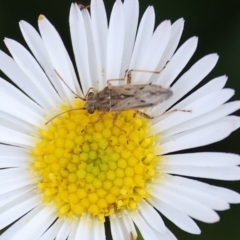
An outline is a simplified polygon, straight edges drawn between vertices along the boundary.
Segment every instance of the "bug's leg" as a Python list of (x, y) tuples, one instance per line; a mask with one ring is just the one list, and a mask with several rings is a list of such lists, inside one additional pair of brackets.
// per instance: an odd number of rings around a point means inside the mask
[(128, 144), (128, 135), (127, 131), (126, 131), (120, 127), (119, 126), (118, 127), (116, 123), (119, 113), (115, 113), (113, 119), (113, 125), (119, 129), (126, 134), (126, 139)]
[(56, 115), (47, 121), (45, 124), (46, 125), (52, 121), (56, 118), (64, 114), (65, 113), (72, 111), (81, 110), (86, 110), (86, 108), (73, 108), (75, 109), (70, 109), (60, 113)]
[(107, 112), (101, 112), (101, 113), (98, 117), (94, 122), (89, 122), (82, 130), (82, 132), (84, 132), (88, 126), (92, 124), (97, 123), (102, 120), (102, 119), (106, 113)]
[(86, 101), (86, 98), (83, 98), (81, 97), (71, 89), (61, 76), (57, 71), (57, 70), (54, 69), (55, 72), (60, 79), (64, 84), (76, 97), (82, 99), (80, 100)]
[(78, 6), (80, 10), (83, 10), (91, 7), (91, 5), (88, 5), (86, 6), (80, 3), (79, 2)]
[(143, 112), (136, 110), (136, 113), (141, 116), (148, 119), (152, 119), (162, 116), (175, 112), (187, 112), (191, 113), (193, 111), (191, 110), (178, 109), (175, 109), (171, 110), (167, 112), (154, 116), (151, 116)]
[(125, 76), (124, 78), (114, 79), (108, 79), (107, 82), (108, 87), (110, 87), (112, 84), (109, 82), (116, 81), (124, 81), (125, 80)]
[(167, 61), (164, 67), (159, 71), (144, 70), (134, 69), (127, 70), (125, 76), (127, 80), (127, 84), (131, 84), (132, 76), (132, 72), (140, 72), (147, 73), (160, 74), (166, 67), (169, 61)]
[(130, 232), (130, 240), (136, 240), (137, 238), (132, 234), (134, 233)]

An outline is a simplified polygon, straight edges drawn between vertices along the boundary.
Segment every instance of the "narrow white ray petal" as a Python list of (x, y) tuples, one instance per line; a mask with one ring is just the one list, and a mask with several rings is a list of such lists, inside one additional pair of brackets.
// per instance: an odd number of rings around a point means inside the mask
[(171, 59), (177, 47), (181, 37), (183, 31), (184, 23), (184, 19), (182, 18), (180, 18), (172, 24), (171, 29), (170, 39), (169, 40), (167, 46), (164, 51), (163, 55), (158, 65), (158, 68), (156, 69), (162, 69), (166, 63), (168, 61)]
[[(201, 87), (199, 88), (193, 93), (184, 99), (174, 106), (174, 109), (180, 109), (188, 104), (189, 104), (197, 99), (201, 98), (213, 92), (217, 91), (221, 89), (225, 86), (226, 83), (228, 78), (224, 75), (213, 79)], [(214, 58), (218, 59), (217, 55), (211, 55), (210, 54), (209, 59)], [(208, 68), (210, 65), (211, 64), (207, 64)], [(205, 70), (207, 69), (205, 68), (204, 68)], [(212, 64), (214, 63), (213, 61)], [(201, 72), (202, 74), (202, 71)]]
[(32, 147), (36, 145), (36, 143), (40, 140), (37, 138), (33, 137), (29, 135), (24, 134), (10, 129), (2, 126), (0, 126), (0, 133), (1, 131), (0, 138), (0, 142), (3, 143), (12, 145), (28, 147)]
[(40, 204), (41, 200), (34, 192), (27, 192), (26, 194), (14, 200), (3, 207), (0, 208), (1, 217), (0, 222), (0, 227), (1, 229), (7, 226), (25, 214), (33, 208)]
[(1, 207), (7, 204), (23, 195), (30, 191), (31, 191), (37, 187), (34, 185), (30, 185), (20, 188), (17, 189), (7, 193), (3, 194), (0, 195), (0, 207)]
[(15, 157), (19, 156), (20, 157), (25, 157), (23, 156), (27, 157), (28, 155), (28, 150), (25, 148), (21, 148), (19, 147), (6, 145), (0, 144), (0, 154), (1, 158), (3, 156)]
[(172, 137), (172, 139), (169, 138), (167, 142), (161, 144), (161, 150), (157, 151), (156, 150), (156, 154), (164, 154), (180, 150), (203, 146), (219, 141), (229, 136), (239, 123), (234, 121), (230, 122), (225, 122), (215, 123), (208, 125), (204, 127), (200, 127), (193, 130), (187, 131), (181, 134)]
[(167, 228), (166, 231), (164, 233), (160, 233), (155, 230), (156, 229), (151, 228), (152, 230), (155, 234), (156, 235), (158, 236), (158, 239), (171, 240), (177, 240), (177, 239)]
[[(15, 87), (11, 84), (6, 81), (5, 79), (1, 78), (0, 79), (0, 89), (1, 93), (5, 93), (7, 95), (12, 96), (12, 98), (17, 99), (17, 101), (21, 102), (24, 106), (26, 106), (38, 114), (38, 115), (43, 116), (46, 114), (44, 110), (37, 104)], [(23, 89), (22, 89), (23, 91), (25, 90)]]
[(129, 212), (127, 211), (123, 211), (122, 216), (121, 216), (124, 222), (126, 228), (129, 234), (130, 232), (135, 236), (137, 236), (136, 228), (135, 227), (132, 220)]
[(24, 157), (1, 157), (0, 160), (0, 168), (18, 167), (25, 167), (29, 166), (29, 159), (28, 159)]
[(124, 72), (121, 72), (121, 66), (123, 58), (124, 37), (125, 29), (124, 9), (121, 0), (116, 0), (113, 7), (111, 14), (110, 20), (109, 27), (107, 42), (107, 54), (106, 73), (107, 79), (114, 79), (120, 78), (124, 76)]
[(166, 231), (166, 227), (162, 219), (158, 213), (156, 211), (150, 204), (145, 201), (140, 201), (142, 202), (138, 203), (139, 210), (141, 214), (147, 223), (153, 228), (159, 232), (163, 232)]
[(187, 176), (197, 177), (202, 178), (214, 179), (231, 181), (236, 180), (240, 180), (240, 168), (238, 167), (217, 167), (197, 166), (186, 166), (172, 165), (168, 166), (166, 163), (164, 170), (162, 172)]
[[(169, 20), (166, 20), (160, 24), (154, 32), (152, 37), (147, 47), (142, 59), (139, 59), (138, 70), (139, 70), (157, 71), (161, 69), (156, 69), (160, 60), (169, 40), (170, 35), (171, 31), (171, 24)], [(133, 72), (133, 82), (146, 82), (150, 81), (151, 76), (156, 75), (156, 74), (149, 72), (144, 73), (140, 72)]]
[[(119, 218), (115, 216), (110, 216), (110, 224), (111, 232), (113, 240), (118, 240), (127, 239), (123, 237), (126, 235), (124, 234), (126, 229), (122, 229), (119, 221)], [(129, 234), (130, 236), (130, 233)]]
[[(38, 104), (44, 108), (46, 109), (48, 104), (47, 105), (47, 100), (44, 99), (41, 94), (33, 83), (22, 71), (12, 58), (0, 50), (0, 68), (3, 72), (7, 76), (24, 92), (30, 97)], [(33, 101), (32, 106), (36, 105)], [(38, 107), (33, 107), (33, 109), (37, 108)], [(17, 92), (17, 90), (14, 91)], [(28, 105), (30, 104), (29, 102)]]
[(155, 13), (153, 7), (148, 7), (144, 13), (140, 22), (134, 47), (134, 48), (131, 60), (129, 67), (129, 69), (139, 69), (138, 67), (142, 59), (152, 37), (155, 21)]
[(58, 232), (61, 227), (62, 222), (58, 219), (53, 225), (52, 224), (50, 228), (49, 226), (49, 229), (38, 239), (41, 240), (54, 240)]
[[(154, 108), (151, 112), (151, 114), (160, 114), (165, 111), (180, 99), (191, 90), (204, 79), (214, 67), (218, 60), (218, 54), (211, 54), (202, 58), (197, 62), (185, 73), (181, 76), (178, 80), (171, 88), (173, 95), (170, 99)], [(217, 90), (211, 84), (210, 87), (208, 82), (206, 85), (199, 89), (195, 92), (172, 108), (173, 109), (177, 109), (182, 107), (181, 102), (185, 104), (189, 104), (194, 100), (205, 95), (210, 92), (210, 89)], [(212, 84), (215, 85), (220, 86), (224, 85), (227, 79), (224, 75), (221, 79), (217, 78)], [(164, 74), (164, 72), (167, 68), (171, 61), (170, 61), (165, 69), (162, 74)]]
[(84, 21), (85, 28), (87, 41), (88, 47), (88, 58), (89, 62), (88, 64), (90, 76), (91, 83), (91, 87), (93, 87), (97, 89), (97, 90), (101, 90), (102, 88), (99, 87), (99, 80), (98, 76), (101, 74), (101, 70), (99, 69), (97, 70), (96, 52), (94, 46), (93, 36), (92, 29), (90, 14), (88, 10), (87, 9), (83, 9), (82, 11), (81, 9), (83, 19)]
[(75, 235), (75, 238), (73, 239), (77, 240), (81, 238), (81, 239), (86, 240), (90, 239), (89, 237), (91, 229), (91, 220), (89, 214), (85, 215), (82, 215), (82, 216), (79, 220), (77, 231)]
[(106, 239), (105, 232), (105, 228), (104, 223), (95, 218), (93, 220), (93, 236), (95, 236), (91, 239), (98, 240), (104, 240)]
[(154, 207), (159, 210), (160, 213), (162, 214), (172, 222), (178, 227), (183, 230), (190, 233), (195, 234), (200, 234), (201, 232), (200, 228), (197, 225), (188, 215), (180, 211), (172, 206), (170, 206), (166, 203), (154, 197), (151, 197), (151, 202)]
[(190, 103), (182, 108), (183, 109), (191, 111), (192, 112), (179, 112), (181, 111), (174, 112), (157, 123), (152, 126), (152, 131), (157, 133), (162, 131), (162, 135), (166, 137), (164, 133), (166, 132), (163, 132), (182, 123), (184, 123), (188, 121), (193, 120), (199, 116), (200, 116), (213, 110), (220, 106), (231, 98), (234, 94), (234, 90), (230, 89), (222, 89), (217, 91), (216, 91), (196, 100)]
[(160, 182), (155, 185), (162, 188), (163, 187), (181, 196), (185, 196), (196, 201), (201, 203), (210, 208), (216, 210), (220, 210), (218, 211), (229, 209), (229, 204), (226, 202), (217, 197), (212, 195), (213, 194), (209, 191), (202, 191), (198, 189), (196, 189), (187, 185), (182, 184), (182, 182), (177, 180), (179, 179), (169, 175), (165, 175), (165, 179), (162, 181), (158, 181)]
[[(74, 240), (75, 238), (76, 233), (78, 229), (78, 222), (74, 221), (75, 222), (72, 222), (71, 226), (71, 230), (67, 239), (70, 240)], [(83, 238), (82, 238), (80, 239), (85, 239)]]
[(193, 37), (188, 40), (179, 48), (170, 61), (167, 65), (163, 72), (160, 75), (157, 81), (157, 83), (161, 85), (166, 88), (170, 86), (171, 84), (179, 74), (186, 65), (192, 56), (195, 51), (197, 46), (198, 39), (197, 37)]
[(158, 187), (151, 185), (150, 194), (157, 198), (158, 199), (172, 206), (185, 213), (191, 217), (203, 222), (210, 223), (216, 222), (220, 219), (217, 213), (208, 207), (194, 200), (187, 197), (188, 196), (183, 196), (179, 195), (172, 191), (164, 187), (165, 186)]
[(14, 116), (23, 120), (31, 124), (40, 128), (44, 128), (42, 127), (45, 125), (41, 124), (45, 122), (44, 117), (40, 115), (31, 108), (28, 106), (27, 106), (20, 102), (21, 98), (18, 98), (16, 95), (15, 98), (10, 97), (7, 93), (4, 93), (0, 91), (0, 110)]
[(138, 21), (139, 13), (139, 4), (138, 0), (125, 0), (124, 3), (125, 23), (125, 35), (124, 46), (123, 57), (124, 61), (122, 62), (121, 71), (121, 72), (125, 72), (128, 69), (132, 54), (134, 44), (136, 35)]
[(32, 209), (21, 218), (17, 221), (10, 227), (0, 236), (0, 240), (12, 239), (12, 238), (16, 233), (22, 229), (22, 228), (26, 223), (28, 221), (34, 217), (42, 208), (42, 205), (38, 205), (38, 206)]
[(20, 188), (30, 185), (32, 185), (33, 181), (38, 180), (28, 176), (23, 176), (21, 177), (15, 178), (8, 180), (4, 180), (0, 182), (0, 194), (4, 194)]
[(184, 122), (163, 132), (164, 137), (172, 136), (172, 135), (183, 132), (187, 130), (193, 129), (201, 126), (204, 125), (208, 124), (217, 120), (219, 120), (237, 110), (240, 108), (240, 101), (236, 101), (234, 102), (229, 102), (221, 106), (210, 112), (189, 121)]
[(159, 235), (161, 234), (159, 233), (155, 234), (153, 230), (139, 213), (135, 212), (131, 215), (131, 216), (138, 229), (139, 229), (143, 238), (144, 239), (159, 240), (158, 234)]
[(66, 240), (69, 235), (70, 232), (72, 228), (72, 221), (69, 219), (67, 218), (62, 220), (62, 224), (56, 236), (56, 240)]
[[(49, 109), (56, 106), (56, 102), (57, 103), (61, 102), (59, 97), (46, 76), (36, 61), (33, 57), (22, 45), (11, 39), (4, 38), (6, 39), (4, 41), (8, 49), (13, 57), (15, 61), (22, 70), (31, 80), (41, 93), (46, 100), (49, 105)], [(38, 80), (41, 79), (41, 81)]]
[(30, 174), (29, 175), (29, 170), (26, 166), (26, 168), (13, 168), (3, 169), (1, 170), (0, 179), (1, 181), (4, 180), (12, 178), (16, 178), (25, 176), (29, 176)]
[(81, 84), (83, 89), (83, 93), (86, 94), (86, 93), (90, 87), (96, 87), (92, 85), (89, 66), (88, 47), (89, 49), (88, 42), (82, 13), (77, 4), (72, 4), (70, 12), (70, 30), (73, 49), (79, 75), (81, 80)]
[(174, 176), (174, 179), (180, 184), (190, 188), (194, 188), (200, 191), (205, 192), (211, 194), (216, 197), (225, 201), (229, 203), (236, 203), (240, 202), (240, 194), (231, 190), (224, 188), (215, 186), (192, 179), (187, 178), (178, 176)]
[(240, 203), (240, 194), (232, 190), (221, 187), (211, 186), (213, 187), (212, 191), (213, 189), (213, 194), (214, 194), (220, 197), (221, 198), (222, 198), (226, 201), (232, 204)]
[[(68, 85), (73, 91), (76, 91), (74, 82), (77, 81), (73, 67), (68, 54), (62, 41), (58, 33), (51, 23), (47, 20), (45, 16), (41, 15), (40, 16), (38, 22), (39, 29), (44, 43), (53, 64), (54, 68), (60, 75)], [(70, 102), (72, 101), (74, 96), (72, 94), (69, 90), (65, 87), (66, 96)]]
[(91, 9), (92, 27), (93, 39), (95, 48), (96, 60), (96, 68), (97, 78), (99, 82), (99, 88), (102, 89), (106, 84), (106, 61), (107, 45), (107, 41), (108, 27), (106, 11), (102, 0), (92, 0), (91, 3)]
[(65, 99), (66, 94), (63, 88), (64, 88), (61, 81), (58, 77), (55, 71), (52, 63), (42, 39), (37, 31), (28, 23), (24, 21), (20, 21), (19, 23), (22, 34), (24, 38), (30, 49), (41, 66), (44, 71), (48, 77), (61, 98), (61, 99)]
[(0, 111), (1, 126), (3, 126), (11, 129), (25, 134), (36, 135), (38, 134), (36, 130), (33, 125), (30, 124), (16, 117), (4, 112)]
[(30, 220), (32, 221), (27, 221), (23, 227), (17, 232), (11, 240), (17, 240), (22, 239), (27, 240), (38, 239), (48, 228), (54, 220), (55, 218), (56, 220), (56, 213), (54, 208), (50, 206), (45, 206)]
[(164, 162), (165, 160), (168, 165), (176, 165), (174, 164), (185, 166), (202, 166), (211, 167), (216, 166), (220, 167), (240, 165), (240, 156), (236, 154), (229, 153), (211, 152), (197, 152), (195, 153), (177, 154), (164, 156)]

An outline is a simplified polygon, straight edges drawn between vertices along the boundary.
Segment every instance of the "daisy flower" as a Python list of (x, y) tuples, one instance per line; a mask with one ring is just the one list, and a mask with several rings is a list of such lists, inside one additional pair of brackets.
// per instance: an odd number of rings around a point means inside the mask
[[(81, 8), (76, 4), (72, 4), (70, 11), (70, 30), (77, 71), (75, 72), (73, 64), (58, 33), (45, 16), (40, 15), (38, 21), (39, 34), (28, 22), (20, 21), (20, 29), (31, 53), (21, 44), (11, 39), (4, 40), (11, 56), (0, 50), (0, 69), (16, 86), (1, 78), (0, 83), (0, 217), (0, 225), (1, 229), (13, 224), (0, 236), (1, 240), (37, 239), (41, 240), (58, 239), (106, 239), (105, 228), (109, 223), (113, 240), (137, 239), (138, 228), (144, 239), (157, 239), (170, 240), (177, 239), (164, 223), (162, 216), (167, 218), (182, 230), (194, 234), (201, 234), (195, 219), (207, 223), (213, 223), (219, 220), (218, 211), (229, 209), (229, 203), (240, 203), (240, 195), (231, 190), (201, 182), (189, 177), (232, 181), (240, 179), (240, 156), (230, 153), (181, 151), (210, 144), (224, 139), (240, 126), (239, 117), (230, 114), (240, 108), (240, 101), (227, 102), (234, 94), (234, 90), (224, 88), (227, 76), (216, 77), (198, 89), (194, 88), (211, 72), (218, 60), (218, 54), (209, 54), (192, 65), (188, 71), (182, 72), (196, 50), (198, 41), (197, 37), (192, 37), (178, 47), (183, 30), (184, 20), (180, 19), (173, 23), (168, 20), (161, 23), (154, 30), (155, 20), (154, 10), (151, 6), (147, 8), (138, 24), (139, 4), (137, 0), (117, 0), (114, 4), (108, 24), (105, 7), (102, 0), (92, 0), (90, 10)], [(172, 96), (152, 108), (138, 109), (126, 109), (117, 113), (106, 110), (109, 105), (109, 96), (98, 102), (91, 102), (93, 95), (105, 88), (109, 79), (119, 79), (111, 84), (117, 86), (124, 85), (128, 79), (131, 72), (131, 83), (126, 88), (142, 83), (142, 89), (138, 89), (139, 96), (146, 93), (144, 87), (150, 84), (163, 86), (165, 93), (173, 92)], [(142, 110), (146, 115), (159, 117), (150, 119), (138, 114), (136, 110)], [(103, 104), (106, 112), (97, 110)], [(127, 97), (121, 94), (120, 102)], [(89, 99), (83, 99), (89, 92)]]

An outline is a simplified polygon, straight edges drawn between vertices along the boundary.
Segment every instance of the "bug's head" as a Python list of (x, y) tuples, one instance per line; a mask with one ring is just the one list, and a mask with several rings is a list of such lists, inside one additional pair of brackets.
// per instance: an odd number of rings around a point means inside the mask
[(89, 92), (87, 96), (87, 98), (85, 106), (89, 113), (92, 114), (94, 113), (95, 109), (95, 94), (93, 92)]

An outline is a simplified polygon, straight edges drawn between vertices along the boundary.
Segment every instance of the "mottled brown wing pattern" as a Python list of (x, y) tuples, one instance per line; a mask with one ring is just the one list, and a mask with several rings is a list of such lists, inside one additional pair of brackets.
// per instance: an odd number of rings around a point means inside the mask
[(128, 85), (116, 86), (110, 86), (111, 92), (110, 97), (111, 95), (111, 110), (109, 111), (119, 111), (131, 109), (136, 109), (152, 107), (157, 105), (171, 97), (173, 93), (170, 89), (166, 89), (162, 87), (159, 85), (154, 85), (150, 84), (146, 85), (141, 84), (143, 85), (138, 84), (134, 85), (126, 84)]

